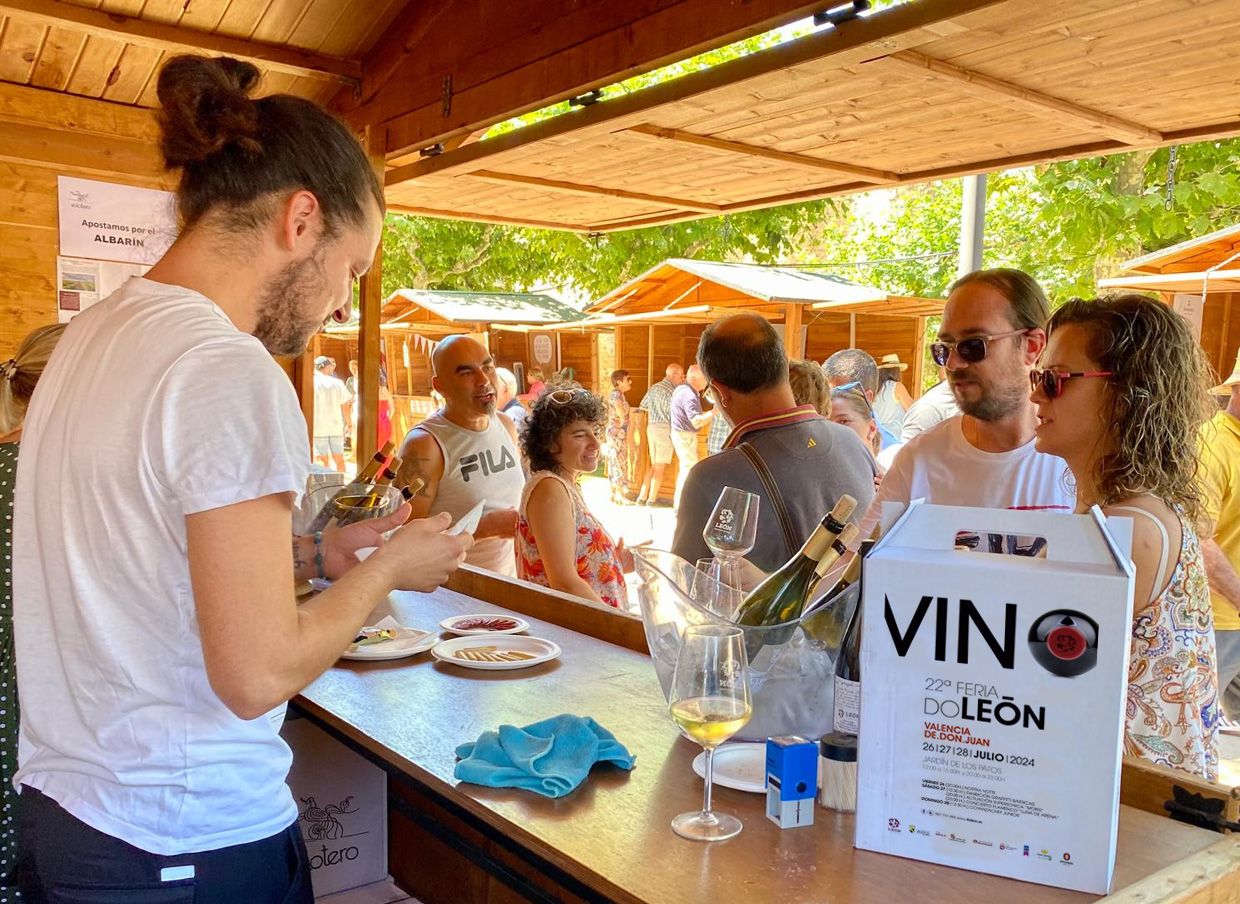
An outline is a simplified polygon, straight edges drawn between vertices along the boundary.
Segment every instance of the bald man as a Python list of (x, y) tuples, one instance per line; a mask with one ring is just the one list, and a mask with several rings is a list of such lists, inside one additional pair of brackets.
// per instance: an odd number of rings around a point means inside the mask
[(444, 406), (412, 429), (405, 438), (399, 454), (402, 459), (401, 478), (407, 481), (419, 476), (426, 484), (412, 503), (414, 518), (425, 518), (446, 510), (455, 521), (481, 501), (485, 502), (484, 515), (474, 535), (475, 542), (465, 559), (469, 564), (514, 577), (516, 572), (512, 538), (524, 480), (513, 422), (496, 408), (496, 368), (488, 349), (467, 336), (450, 336), (439, 343), (432, 354), (432, 386), (445, 400)]

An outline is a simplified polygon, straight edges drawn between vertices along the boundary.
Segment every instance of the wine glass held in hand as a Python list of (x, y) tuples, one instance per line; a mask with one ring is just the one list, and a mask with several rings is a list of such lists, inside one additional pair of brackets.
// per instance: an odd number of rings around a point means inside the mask
[(738, 627), (723, 625), (688, 626), (683, 633), (669, 697), (671, 715), (682, 730), (705, 749), (704, 800), (702, 811), (681, 814), (672, 821), (672, 828), (678, 834), (691, 840), (716, 841), (733, 837), (741, 831), (742, 823), (731, 815), (714, 813), (712, 809), (713, 756), (715, 748), (739, 731), (748, 721), (752, 712), (748, 681), (748, 669), (743, 632)]

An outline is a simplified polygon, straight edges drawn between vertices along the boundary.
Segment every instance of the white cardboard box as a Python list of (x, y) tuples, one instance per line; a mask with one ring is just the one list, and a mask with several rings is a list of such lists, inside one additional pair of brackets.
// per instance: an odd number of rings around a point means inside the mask
[(387, 875), (387, 777), (384, 772), (303, 718), (286, 721), (281, 734), (294, 753), (288, 782), (298, 807), (300, 828), (309, 856), (314, 891), (316, 898), (386, 879)]
[[(912, 504), (894, 524), (866, 561), (863, 583), (862, 691), (856, 845), (861, 848), (1054, 886), (1103, 894), (1109, 890), (1114, 865), (1133, 587), (1128, 519), (1105, 523), (1099, 511), (1085, 516)], [(1046, 558), (955, 549), (957, 532), (980, 534), (980, 548), (1029, 546), (1028, 538), (1045, 538)]]

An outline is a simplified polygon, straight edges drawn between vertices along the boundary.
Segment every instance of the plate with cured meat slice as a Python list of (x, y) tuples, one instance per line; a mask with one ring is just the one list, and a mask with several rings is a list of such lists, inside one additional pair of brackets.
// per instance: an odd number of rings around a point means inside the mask
[(551, 641), (536, 637), (509, 635), (494, 635), (490, 636), (465, 636), (443, 641), (431, 649), (432, 655), (439, 661), (462, 667), (485, 670), (503, 670), (527, 668), (555, 659), (561, 655), (561, 648)]
[(462, 636), (493, 634), (516, 634), (529, 629), (529, 623), (518, 617), (492, 613), (458, 616), (446, 619), (439, 623), (439, 627), (447, 632)]

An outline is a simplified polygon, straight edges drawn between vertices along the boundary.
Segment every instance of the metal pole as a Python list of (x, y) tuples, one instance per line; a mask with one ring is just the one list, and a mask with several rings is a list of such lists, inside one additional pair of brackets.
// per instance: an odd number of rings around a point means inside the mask
[(958, 277), (982, 268), (984, 238), (987, 175), (982, 174), (962, 178), (962, 199), (958, 270)]

